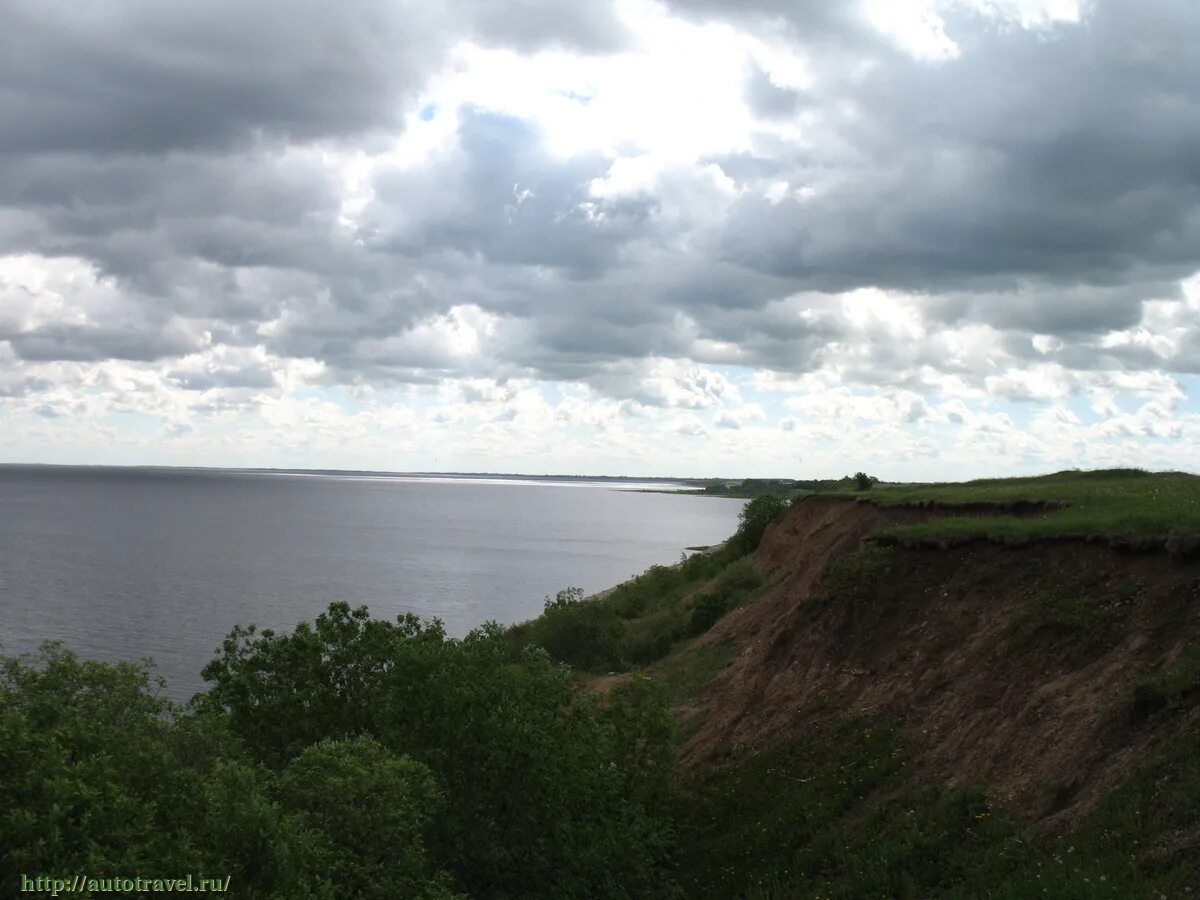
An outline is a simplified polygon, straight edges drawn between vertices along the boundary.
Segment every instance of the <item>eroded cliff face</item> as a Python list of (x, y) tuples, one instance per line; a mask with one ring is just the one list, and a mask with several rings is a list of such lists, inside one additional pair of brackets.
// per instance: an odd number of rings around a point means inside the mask
[(1069, 824), (1174, 733), (1200, 716), (1200, 686), (1177, 685), (1177, 696), (1156, 698), (1154, 684), (1181, 672), (1200, 641), (1200, 562), (1182, 562), (1162, 551), (1132, 555), (1092, 543), (1062, 541), (1007, 547), (983, 542), (944, 549), (915, 549), (874, 544), (869, 538), (891, 523), (917, 521), (946, 511), (926, 508), (881, 508), (871, 503), (812, 497), (794, 505), (765, 535), (755, 562), (771, 586), (760, 599), (722, 619), (700, 642), (731, 640), (737, 656), (702, 693), (689, 711), (702, 723), (681, 752), (684, 767), (700, 767), (733, 750), (753, 752), (849, 713), (878, 713), (901, 727), (913, 743), (909, 779), (947, 784), (980, 784), (1013, 813), (1051, 828)]

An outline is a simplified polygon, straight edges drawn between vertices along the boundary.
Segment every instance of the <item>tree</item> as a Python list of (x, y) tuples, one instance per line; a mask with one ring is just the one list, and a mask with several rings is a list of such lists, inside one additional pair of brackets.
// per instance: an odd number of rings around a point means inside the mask
[[(614, 741), (627, 742), (631, 719), (607, 721), (598, 713), (595, 701), (541, 647), (529, 646), (514, 657), (513, 646), (502, 627), (489, 623), (461, 640), (448, 639), (441, 628), (402, 616), (396, 624), (370, 619), (365, 609), (335, 603), (312, 625), (303, 622), (291, 635), (236, 629), (204, 674), (212, 683), (209, 699), (266, 765), (286, 771), (326, 737), (344, 741), (363, 734), (397, 758), (407, 758), (430, 771), (446, 801), (432, 816), (428, 845), (432, 862), (452, 875), (458, 888), (472, 897), (654, 896), (666, 890), (667, 811), (628, 794), (628, 785), (644, 781), (632, 767), (645, 757), (614, 754)], [(564, 591), (562, 604), (551, 603), (547, 616), (564, 616), (594, 608)], [(362, 768), (353, 758), (376, 753), (374, 748), (336, 753), (352, 769)], [(368, 861), (348, 860), (342, 874), (359, 881)], [(395, 779), (395, 792), (403, 793), (413, 778), (403, 773)], [(633, 722), (655, 723), (647, 713)]]
[(749, 553), (757, 548), (768, 525), (781, 516), (789, 506), (781, 497), (771, 494), (765, 494), (756, 497), (746, 503), (739, 515), (739, 528), (733, 539), (736, 547), (743, 553)]
[(274, 790), (286, 809), (296, 812), (305, 826), (319, 836), (318, 855), (324, 876), (337, 886), (340, 896), (385, 900), (398, 897), (450, 900), (463, 897), (452, 890), (449, 876), (436, 871), (428, 858), (424, 841), (434, 814), (442, 810), (445, 800), (429, 768), (406, 757), (394, 755), (372, 738), (358, 737), (340, 741), (324, 740), (310, 746), (288, 765), (277, 780)]
[(856, 491), (865, 491), (869, 490), (877, 483), (879, 479), (860, 471), (854, 474), (853, 479)]
[(0, 780), (6, 794), (0, 808), (0, 884), (16, 884), (20, 874), (63, 871), (158, 875), (188, 872), (229, 876), (236, 896), (251, 898), (332, 898), (345, 895), (326, 879), (313, 854), (314, 837), (268, 795), (270, 773), (250, 760), (219, 718), (180, 709), (154, 695), (145, 665), (83, 661), (54, 644), (46, 644), (37, 656), (0, 659)]
[[(214, 873), (231, 876), (231, 894), (256, 900), (359, 898), (670, 897), (670, 805), (662, 802), (672, 749), (665, 695), (647, 683), (617, 693), (608, 708), (577, 684), (571, 672), (535, 645), (516, 652), (505, 629), (490, 623), (459, 641), (409, 615), (392, 622), (371, 620), (365, 609), (334, 603), (326, 613), (286, 634), (237, 627), (204, 674), (213, 687), (187, 708), (157, 698), (145, 665), (85, 662), (51, 645), (38, 657), (0, 660), (0, 883), (13, 884), (22, 872)], [(590, 604), (566, 602), (557, 614)]]

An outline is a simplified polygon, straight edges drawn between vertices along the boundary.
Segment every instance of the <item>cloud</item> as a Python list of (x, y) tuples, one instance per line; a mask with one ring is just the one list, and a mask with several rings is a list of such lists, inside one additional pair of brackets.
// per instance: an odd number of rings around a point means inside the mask
[(810, 196), (776, 201), (749, 191), (729, 217), (723, 243), (726, 256), (747, 266), (791, 277), (823, 290), (845, 290), (866, 285), (926, 291), (1017, 287), (1024, 278), (1053, 289), (1069, 286), (1142, 286), (1156, 278), (1179, 279), (1195, 269), (1198, 185), (1191, 148), (1200, 134), (1200, 111), (1195, 88), (1200, 72), (1193, 53), (1181, 52), (1186, 36), (1200, 37), (1200, 19), (1183, 4), (1098, 3), (1084, 24), (1060, 26), (1047, 33), (994, 28), (966, 15), (956, 24), (970, 35), (959, 58), (932, 65), (917, 60), (875, 55), (877, 64), (851, 76), (832, 71), (814, 136), (790, 159), (792, 180), (809, 185)]
[(5, 129), (0, 139), (0, 153), (154, 153), (244, 146), (265, 140), (297, 143), (383, 133), (402, 124), (406, 95), (419, 86), (455, 39), (472, 38), (532, 51), (548, 46), (601, 50), (617, 48), (625, 38), (617, 19), (603, 3), (568, 7), (548, 2), (455, 2), (437, 5), (401, 0), (369, 0), (348, 11), (312, 0), (266, 0), (251, 5), (225, 0), (171, 7), (149, 0), (125, 0), (103, 5), (74, 4), (53, 8), (28, 0), (5, 0), (5, 59), (0, 68), (0, 119), (20, 126)]
[(318, 2), (269, 2), (250, 5), (220, 0), (199, 5), (167, 6), (146, 0), (127, 0), (102, 6), (72, 5), (53, 8), (22, 0), (6, 0), (4, 14), (6, 38), (0, 116), (21, 127), (5, 128), (0, 150), (10, 153), (158, 153), (203, 148), (225, 148), (264, 139), (295, 141), (342, 137), (399, 123), (396, 98), (415, 81), (434, 50), (426, 42), (430, 28), (420, 4), (371, 3), (351, 15)]
[[(602, 432), (623, 460), (670, 459), (672, 440), (711, 460), (781, 460), (764, 437), (838, 445), (830, 422), (915, 462), (962, 446), (1045, 462), (1079, 450), (1081, 440), (1187, 441), (1191, 378), (1200, 373), (1200, 176), (1194, 148), (1200, 144), (1200, 15), (1192, 4), (1160, 0), (853, 3), (676, 1), (365, 3), (349, 14), (309, 3), (46, 5), (2, 0), (6, 29), (0, 72), (0, 175), (0, 403), (8, 426), (28, 413), (24, 443), (80, 420), (80, 440), (95, 440), (115, 410), (159, 418), (178, 447), (253, 446), (256, 423), (311, 431), (305, 452), (352, 454), (339, 439), (357, 433), (375, 453), (400, 436), (383, 400), (445, 430), (478, 426), (516, 458), (560, 432), (573, 453), (595, 453)], [(413, 454), (444, 446), (403, 437)], [(1044, 424), (1055, 448), (1029, 437)]]

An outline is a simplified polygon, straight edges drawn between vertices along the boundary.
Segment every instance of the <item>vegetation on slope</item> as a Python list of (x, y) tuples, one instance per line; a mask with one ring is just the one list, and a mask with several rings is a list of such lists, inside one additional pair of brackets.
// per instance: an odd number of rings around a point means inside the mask
[(688, 783), (687, 815), (681, 827), (680, 879), (687, 894), (694, 897), (829, 898), (856, 900), (863, 897), (1027, 900), (1034, 897), (1085, 900), (1192, 896), (1200, 877), (1195, 838), (1200, 821), (1200, 730), (1191, 725), (1172, 739), (1162, 753), (1142, 765), (1081, 824), (1066, 834), (1048, 835), (1024, 826), (991, 800), (985, 786), (920, 785), (905, 775), (913, 740), (901, 728), (878, 717), (842, 717), (823, 728), (700, 773)]
[[(998, 547), (941, 552), (869, 543), (832, 564), (809, 595), (787, 595), (786, 583), (747, 613), (762, 616), (759, 631), (742, 624), (743, 652), (722, 682), (728, 715), (696, 740), (711, 750), (682, 773), (686, 812), (680, 823), (680, 880), (689, 896), (955, 898), (1177, 898), (1200, 892), (1200, 631), (1196, 617), (1200, 569), (1162, 556), (1130, 561), (1101, 548), (1032, 544), (1020, 552)], [(1195, 478), (1115, 472), (912, 489), (876, 488), (902, 522), (915, 502), (966, 503), (1053, 500), (1079, 502), (1096, 534), (1127, 534), (1128, 519), (1109, 517), (1123, 498), (1153, 524), (1164, 484), (1194, 490)], [(806, 513), (819, 525), (827, 514), (802, 502), (769, 549), (786, 567), (786, 542)], [(1065, 751), (1052, 760), (1036, 759), (1049, 740)], [(1157, 513), (1160, 527), (1188, 499)], [(921, 512), (940, 517), (955, 510), (926, 505)], [(1000, 791), (981, 772), (1006, 781)]]
[(532, 643), (547, 650), (554, 659), (586, 672), (621, 672), (655, 663), (685, 641), (707, 630), (726, 613), (752, 600), (763, 583), (748, 555), (756, 549), (768, 525), (785, 512), (786, 502), (769, 494), (752, 499), (741, 512), (739, 530), (725, 545), (713, 551), (694, 554), (673, 567), (658, 566), (596, 598), (584, 598), (582, 592), (570, 588), (547, 600), (542, 617), (509, 629), (508, 638), (515, 649)]
[[(1135, 576), (1114, 580), (1112, 571), (1007, 563), (1006, 571), (982, 559), (947, 583), (938, 554), (869, 545), (833, 565), (818, 591), (797, 610), (798, 621), (814, 638), (797, 648), (811, 671), (830, 673), (788, 696), (794, 726), (753, 746), (727, 740), (708, 764), (686, 769), (681, 785), (685, 813), (679, 822), (679, 879), (689, 896), (788, 898), (1067, 898), (1188, 898), (1200, 881), (1200, 643), (1184, 644), (1181, 652), (1160, 661), (1152, 654), (1131, 672), (1113, 672), (1113, 664), (1130, 637), (1156, 627), (1168, 643), (1196, 624), (1175, 620), (1195, 603), (1200, 579), (1184, 577), (1170, 593), (1154, 593)], [(1057, 826), (1046, 824), (1079, 801), (1091, 765), (1024, 793), (1021, 804), (970, 774), (997, 756), (1001, 770), (1029, 765), (1011, 745), (1013, 732), (985, 726), (1053, 708), (1048, 684), (1099, 681), (1102, 672), (1127, 687), (1112, 692), (1100, 717), (1100, 755), (1138, 746), (1131, 765), (1110, 769), (1104, 789), (1092, 789), (1092, 800)], [(910, 639), (937, 610), (973, 631), (971, 607), (981, 605), (991, 633), (981, 642), (964, 646), (959, 635), (936, 627), (925, 644)], [(935, 679), (928, 696), (907, 682), (898, 661), (916, 652)], [(956, 747), (952, 780), (935, 777), (927, 755), (940, 743)], [(1057, 741), (1076, 742), (1079, 716), (1049, 713)], [(1019, 686), (1013, 712), (989, 699), (988, 684)], [(983, 703), (998, 709), (967, 721), (946, 711)], [(962, 698), (925, 717), (913, 706), (956, 695)], [(853, 701), (867, 685), (873, 688), (878, 710)], [(957, 668), (937, 656), (939, 643), (946, 655), (976, 659)], [(1036, 720), (1016, 728), (1030, 743), (1040, 734)], [(829, 672), (826, 661), (806, 657), (817, 646), (840, 668)], [(963, 671), (978, 671), (977, 685), (962, 676)], [(1004, 596), (1019, 584), (1019, 597)]]

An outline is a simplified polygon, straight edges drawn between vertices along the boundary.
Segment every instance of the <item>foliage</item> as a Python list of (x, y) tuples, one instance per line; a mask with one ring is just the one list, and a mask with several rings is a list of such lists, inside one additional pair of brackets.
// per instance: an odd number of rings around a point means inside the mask
[(360, 737), (339, 741), (326, 739), (308, 747), (286, 766), (273, 789), (286, 809), (299, 811), (301, 821), (322, 839), (316, 850), (322, 872), (344, 893), (357, 897), (384, 900), (401, 896), (454, 897), (448, 877), (434, 870), (426, 854), (424, 838), (434, 813), (441, 810), (445, 801), (430, 769), (408, 758), (396, 756), (372, 738)]
[[(352, 610), (346, 603), (334, 603), (312, 623), (300, 622), (291, 634), (278, 634), (268, 629), (259, 633), (254, 626), (235, 626), (225, 640), (219, 655), (201, 671), (212, 686), (199, 700), (202, 707), (228, 716), (230, 724), (264, 762), (277, 767), (324, 737), (347, 737), (370, 731), (384, 699), (389, 677), (399, 665), (411, 678), (430, 671), (446, 638), (440, 622), (424, 623), (412, 615), (400, 617), (395, 624), (370, 618), (365, 607)], [(396, 660), (396, 647), (404, 646), (404, 659)]]
[(790, 888), (793, 892), (782, 891), (778, 896), (817, 896), (797, 889), (807, 879), (798, 866), (798, 854), (830, 829), (847, 812), (859, 804), (902, 763), (902, 747), (894, 729), (866, 720), (848, 720), (823, 732), (811, 733), (802, 740), (781, 743), (755, 756), (731, 758), (725, 765), (692, 780), (687, 786), (679, 878), (689, 896), (742, 896), (774, 886)]
[(440, 625), (402, 616), (395, 624), (371, 619), (364, 610), (336, 603), (315, 621), (284, 635), (237, 628), (204, 673), (213, 687), (186, 710), (155, 697), (145, 667), (85, 662), (51, 646), (38, 658), (0, 661), (0, 773), (7, 799), (0, 813), (0, 880), (11, 885), (21, 872), (75, 871), (190, 872), (232, 875), (237, 897), (650, 897), (667, 893), (671, 825), (661, 801), (670, 777), (670, 722), (660, 688), (637, 684), (620, 693), (603, 709), (577, 687), (570, 673), (537, 647), (514, 654), (501, 628), (488, 625), (460, 641), (447, 638)]
[(695, 634), (700, 634), (706, 631), (727, 612), (728, 599), (723, 595), (716, 592), (708, 592), (701, 595), (693, 605), (690, 620), (690, 633)]
[(649, 671), (666, 691), (668, 702), (674, 707), (691, 699), (715, 678), (736, 656), (736, 645), (727, 637), (721, 640), (712, 640), (701, 643), (689, 642), (655, 664)]
[(739, 516), (739, 527), (731, 542), (744, 554), (749, 553), (757, 548), (768, 525), (781, 517), (788, 507), (788, 502), (775, 495), (765, 494), (748, 501)]
[(755, 570), (751, 557), (744, 557), (728, 567), (712, 582), (711, 586), (697, 597), (692, 606), (689, 624), (690, 634), (697, 635), (706, 631), (728, 612), (748, 601), (762, 584), (762, 580)]
[(667, 707), (667, 693), (661, 683), (636, 674), (632, 679), (613, 688), (600, 715), (611, 731), (614, 756), (618, 769), (626, 773), (625, 794), (650, 804), (660, 804), (666, 801), (671, 793), (674, 771), (674, 721)]
[(880, 480), (861, 471), (858, 471), (852, 477), (855, 490), (860, 492), (869, 490)]
[(548, 613), (560, 609), (566, 608), (578, 603), (584, 599), (584, 593), (581, 588), (573, 587), (569, 587), (558, 592), (554, 598), (546, 597), (544, 605), (544, 611)]
[[(652, 895), (662, 890), (669, 828), (662, 816), (626, 791), (643, 773), (628, 770), (630, 759), (619, 751), (628, 742), (544, 650), (531, 646), (517, 653), (501, 628), (487, 625), (460, 641), (448, 639), (439, 625), (402, 617), (394, 624), (370, 619), (365, 610), (334, 603), (311, 627), (298, 627), (291, 635), (254, 634), (237, 629), (204, 674), (213, 684), (205, 702), (221, 711), (258, 757), (269, 766), (294, 765), (291, 760), (324, 739), (368, 735), (392, 753), (429, 767), (445, 797), (445, 806), (431, 817), (429, 852), (471, 897)], [(551, 615), (587, 606), (567, 594)]]
[(776, 495), (786, 499), (798, 490), (812, 490), (819, 482), (801, 482), (791, 479), (764, 479), (748, 478), (738, 481), (721, 481), (703, 482), (703, 493), (710, 495), (749, 499), (766, 494)]
[(1080, 900), (1186, 895), (1200, 873), (1192, 842), (1200, 823), (1200, 733), (1194, 725), (1171, 741), (1165, 751), (1118, 788), (1073, 831), (1053, 838), (1027, 831), (1004, 815), (980, 787), (917, 787), (905, 781), (906, 740), (895, 727), (873, 718), (846, 718), (751, 756), (732, 758), (726, 765), (690, 780), (683, 791), (679, 877), (686, 895), (700, 897), (814, 897), (854, 900), (864, 897), (1022, 900), (1042, 896)]
[(547, 600), (545, 611), (536, 628), (537, 642), (556, 659), (584, 669), (595, 670), (620, 667), (623, 656), (622, 645), (624, 630), (620, 617), (609, 607), (582, 599), (582, 590), (569, 588), (560, 592), (553, 601)]
[(591, 672), (622, 671), (651, 664), (669, 654), (701, 625), (695, 617), (695, 604), (710, 604), (714, 609), (709, 625), (729, 610), (751, 600), (762, 583), (754, 571), (752, 560), (743, 556), (735, 540), (714, 551), (693, 553), (676, 566), (653, 566), (639, 576), (598, 597), (585, 599), (577, 588), (562, 591), (553, 599), (547, 599), (543, 616), (509, 629), (506, 636), (513, 653), (530, 644), (544, 648), (554, 659)]
[(5, 801), (0, 812), (0, 883), (13, 886), (21, 873), (74, 872), (182, 873), (232, 877), (238, 896), (254, 898), (333, 897), (346, 895), (325, 868), (336, 857), (318, 852), (325, 835), (305, 827), (297, 817), (270, 796), (271, 775), (249, 759), (219, 719), (179, 710), (154, 696), (146, 668), (129, 663), (109, 664), (81, 660), (49, 643), (36, 657), (0, 659), (0, 780), (5, 786)]

